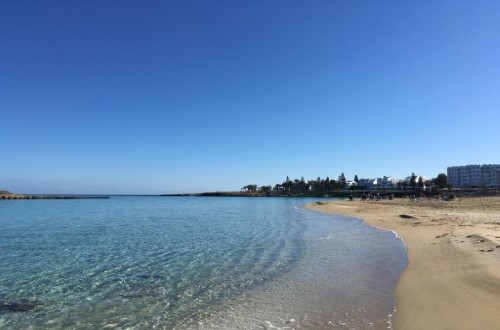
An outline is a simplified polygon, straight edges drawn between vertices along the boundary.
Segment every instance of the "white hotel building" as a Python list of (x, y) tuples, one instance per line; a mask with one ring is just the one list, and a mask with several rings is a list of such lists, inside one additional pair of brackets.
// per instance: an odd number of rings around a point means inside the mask
[(447, 168), (448, 182), (449, 185), (455, 188), (476, 188), (481, 187), (496, 188), (500, 188), (500, 164), (487, 164), (483, 165), (477, 165), (455, 166)]
[[(377, 189), (386, 190), (393, 190), (405, 188), (411, 189), (411, 177), (408, 177), (403, 180), (394, 178), (390, 176), (385, 176), (381, 178), (372, 179), (368, 178), (361, 178), (357, 183), (353, 181), (349, 181), (348, 184), (349, 187), (354, 186), (369, 190), (379, 190)], [(428, 179), (422, 176), (415, 176), (415, 181), (418, 186), (419, 179), (422, 178), (422, 182), (424, 182)], [(424, 184), (424, 190), (426, 187)]]

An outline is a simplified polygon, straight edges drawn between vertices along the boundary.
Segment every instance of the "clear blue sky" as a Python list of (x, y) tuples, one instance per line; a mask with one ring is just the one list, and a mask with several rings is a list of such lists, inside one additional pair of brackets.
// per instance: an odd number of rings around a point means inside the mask
[(239, 190), (244, 184), (273, 185), (289, 178), (336, 178), (343, 171), (347, 178), (391, 176), (402, 178), (414, 173), (432, 178), (453, 165), (500, 163), (500, 1), (421, 0), (417, 1), (184, 1), (6, 1), (0, 11), (0, 187), (19, 193), (164, 193)]

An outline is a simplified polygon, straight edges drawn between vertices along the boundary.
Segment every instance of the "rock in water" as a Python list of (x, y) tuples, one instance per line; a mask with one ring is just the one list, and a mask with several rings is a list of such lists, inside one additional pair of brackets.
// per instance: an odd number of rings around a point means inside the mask
[(42, 304), (39, 303), (41, 302), (30, 300), (23, 299), (21, 300), (0, 301), (0, 313), (13, 312), (25, 312), (30, 311), (35, 309)]

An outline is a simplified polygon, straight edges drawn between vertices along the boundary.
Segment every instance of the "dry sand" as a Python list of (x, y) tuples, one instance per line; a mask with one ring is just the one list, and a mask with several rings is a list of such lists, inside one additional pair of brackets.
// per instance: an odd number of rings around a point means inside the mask
[(405, 199), (378, 201), (340, 201), (309, 204), (309, 208), (323, 212), (361, 218), (369, 225), (383, 229), (395, 231), (407, 244), (409, 265), (402, 275), (396, 289), (397, 309), (393, 322), (395, 329), (500, 329), (500, 197), (475, 197), (446, 202), (437, 200), (410, 201)]

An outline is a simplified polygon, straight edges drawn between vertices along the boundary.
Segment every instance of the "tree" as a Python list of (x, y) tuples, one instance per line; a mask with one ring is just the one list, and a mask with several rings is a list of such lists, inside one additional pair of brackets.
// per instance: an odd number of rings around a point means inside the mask
[(423, 189), (424, 188), (424, 184), (422, 176), (419, 176), (418, 183), (418, 185), (419, 189)]
[(345, 188), (346, 184), (346, 179), (344, 173), (342, 172), (338, 179), (339, 184), (341, 189)]
[(257, 185), (253, 184), (249, 185), (246, 186), (248, 192), (256, 192), (257, 190)]
[(358, 177), (356, 174), (354, 177), (354, 180), (357, 184), (359, 181)]
[(260, 192), (268, 194), (266, 193), (269, 193), (272, 189), (272, 187), (270, 186), (261, 186), (260, 188)]
[(443, 173), (441, 173), (437, 175), (437, 177), (432, 179), (433, 184), (435, 184), (439, 189), (443, 189), (448, 187), (447, 175)]
[(292, 185), (292, 182), (290, 181), (288, 176), (287, 175), (286, 180), (282, 185), (283, 189), (284, 187), (285, 192), (290, 193)]
[(406, 189), (408, 185), (409, 184), (405, 181), (402, 182), (403, 190), (407, 190)]
[(412, 173), (410, 179), (410, 187), (411, 185), (412, 189), (415, 189), (416, 185), (417, 185), (416, 176), (414, 173)]
[(305, 182), (304, 177), (301, 177), (300, 181), (298, 181), (297, 186), (297, 190), (302, 193), (304, 193), (308, 192), (309, 188), (309, 185)]
[(315, 182), (314, 180), (313, 183), (313, 187), (314, 191), (318, 192), (321, 191), (321, 180), (319, 176), (318, 177)]

